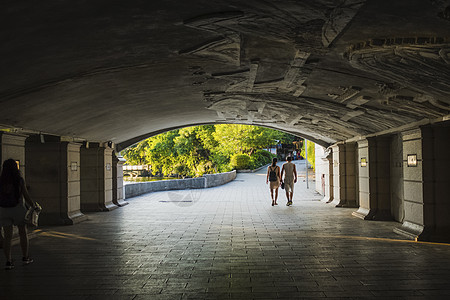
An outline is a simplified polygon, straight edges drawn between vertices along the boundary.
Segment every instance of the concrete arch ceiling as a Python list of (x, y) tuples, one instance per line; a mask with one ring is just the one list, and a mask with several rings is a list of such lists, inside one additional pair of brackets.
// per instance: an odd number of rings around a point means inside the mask
[(50, 0), (46, 2), (6, 0), (0, 6), (0, 123), (3, 128), (26, 132), (38, 132), (91, 141), (113, 141), (121, 149), (143, 138), (165, 130), (195, 124), (236, 123), (261, 125), (281, 129), (307, 137), (323, 145), (362, 136), (392, 131), (414, 124), (447, 119), (450, 111), (450, 1), (430, 0), (307, 0), (303, 1), (223, 0), (82, 1)]

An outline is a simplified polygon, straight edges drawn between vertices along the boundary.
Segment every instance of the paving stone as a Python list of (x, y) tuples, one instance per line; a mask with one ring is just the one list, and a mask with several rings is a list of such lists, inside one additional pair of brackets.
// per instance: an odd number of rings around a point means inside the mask
[[(192, 203), (160, 202), (170, 192), (159, 192), (129, 199), (129, 205), (110, 212), (90, 213), (87, 221), (73, 226), (40, 228), (43, 233), (31, 241), (31, 253), (36, 262), (26, 267), (19, 264), (13, 271), (0, 270), (0, 299), (22, 299), (27, 296), (36, 299), (119, 299), (306, 299), (310, 298), (355, 299), (362, 297), (389, 299), (416, 299), (445, 298), (450, 296), (450, 287), (447, 280), (450, 276), (450, 246), (445, 244), (428, 244), (406, 241), (392, 231), (400, 223), (363, 221), (350, 215), (355, 209), (334, 207), (319, 201), (322, 197), (307, 189), (304, 182), (297, 183), (292, 207), (285, 207), (282, 193), (279, 199), (280, 205), (272, 208), (264, 171), (251, 174), (238, 173), (238, 180), (223, 186), (201, 190), (172, 191), (170, 197), (182, 197), (189, 195), (196, 199)], [(21, 259), (16, 245), (13, 250), (16, 260)], [(305, 167), (297, 162), (300, 173)]]

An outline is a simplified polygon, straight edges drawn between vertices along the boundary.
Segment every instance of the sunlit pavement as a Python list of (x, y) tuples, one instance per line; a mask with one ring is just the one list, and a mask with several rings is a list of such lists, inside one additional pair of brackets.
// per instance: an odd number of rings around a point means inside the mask
[[(307, 191), (303, 176), (295, 186), (294, 205), (287, 208), (284, 191), (280, 190), (279, 205), (272, 207), (264, 170), (257, 173), (238, 174), (236, 181), (220, 187), (203, 190), (192, 190), (154, 193), (130, 199), (129, 205), (110, 212), (88, 214), (89, 220), (74, 226), (41, 228), (39, 236), (31, 241), (31, 253), (36, 263), (22, 267), (18, 245), (13, 248), (17, 266), (12, 271), (0, 270), (0, 299), (269, 299), (332, 298), (350, 298), (373, 297), (400, 299), (442, 299), (450, 297), (450, 245), (419, 243), (405, 240), (391, 231), (399, 223), (363, 221), (350, 215), (355, 209), (337, 208), (319, 201), (321, 197), (315, 193), (313, 183)], [(304, 164), (297, 162), (299, 174), (304, 174)]]

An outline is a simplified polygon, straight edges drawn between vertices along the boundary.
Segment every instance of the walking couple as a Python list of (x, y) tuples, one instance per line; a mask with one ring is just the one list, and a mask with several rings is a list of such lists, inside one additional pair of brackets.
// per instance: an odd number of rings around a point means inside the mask
[[(292, 156), (287, 156), (287, 162), (283, 164), (280, 174), (280, 169), (277, 165), (277, 158), (273, 158), (272, 164), (268, 168), (267, 173), (266, 184), (270, 182), (270, 189), (272, 201), (272, 206), (278, 205), (277, 201), (278, 195), (278, 189), (282, 183), (284, 187), (286, 193), (287, 203), (286, 205), (288, 206), (292, 205), (292, 201), (294, 188), (294, 185), (297, 181), (297, 173), (296, 169), (295, 164), (292, 163)], [(282, 179), (284, 175), (284, 180)]]

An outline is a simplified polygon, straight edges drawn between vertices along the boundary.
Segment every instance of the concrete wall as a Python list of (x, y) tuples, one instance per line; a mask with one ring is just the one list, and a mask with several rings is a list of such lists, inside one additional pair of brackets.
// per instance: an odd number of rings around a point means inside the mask
[(403, 196), (404, 192), (403, 185), (404, 178), (403, 177), (403, 156), (402, 137), (399, 133), (391, 138), (390, 155), (390, 167), (391, 205), (391, 214), (395, 221), (402, 222), (404, 218), (404, 202)]
[(128, 184), (124, 186), (125, 194), (125, 199), (129, 198), (152, 192), (170, 190), (195, 189), (207, 188), (221, 185), (230, 182), (236, 178), (236, 171), (232, 171), (224, 173), (204, 175), (203, 177), (186, 179), (166, 180), (147, 182)]
[(217, 186), (222, 185), (231, 181), (235, 179), (236, 177), (236, 171), (230, 171), (232, 172), (228, 172), (216, 174), (206, 174), (202, 176), (205, 178), (205, 188), (208, 188)]

